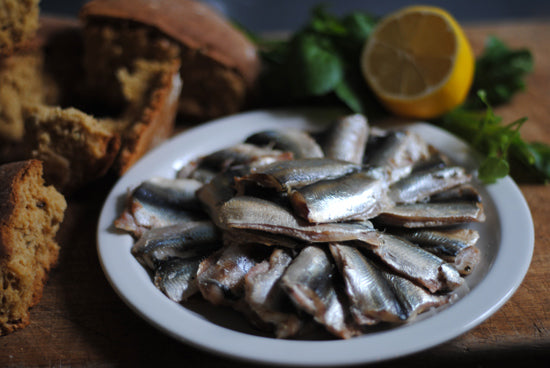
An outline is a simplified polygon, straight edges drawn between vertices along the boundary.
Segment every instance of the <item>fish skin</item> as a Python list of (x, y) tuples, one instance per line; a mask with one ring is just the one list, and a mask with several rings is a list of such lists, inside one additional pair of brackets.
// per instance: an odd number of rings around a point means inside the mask
[(338, 242), (352, 240), (358, 240), (376, 244), (379, 234), (368, 222), (331, 223), (321, 224), (311, 224), (295, 215), (291, 210), (269, 201), (254, 197), (240, 196), (230, 199), (221, 206), (217, 216), (217, 221), (224, 230), (238, 229), (257, 230), (286, 236), (309, 242)]
[(217, 151), (200, 159), (197, 171), (204, 170), (214, 173), (214, 175), (225, 172), (234, 167), (240, 167), (245, 166), (250, 167), (267, 164), (283, 160), (291, 160), (294, 155), (290, 152), (285, 152), (268, 148), (259, 147), (251, 144), (242, 143), (231, 147)]
[(201, 182), (204, 184), (208, 184), (209, 182), (215, 178), (218, 173), (218, 171), (216, 171), (210, 168), (204, 167), (197, 167), (191, 172), (190, 172), (188, 177), (187, 178), (193, 179)]
[(324, 135), (322, 147), (326, 157), (339, 160), (351, 162), (358, 164), (362, 163), (369, 132), (369, 125), (365, 116), (361, 114), (354, 114), (342, 117), (336, 120)]
[(291, 237), (261, 231), (232, 229), (234, 230), (225, 230), (223, 233), (223, 240), (225, 245), (254, 243), (272, 247), (281, 247), (291, 249), (297, 249), (306, 245), (307, 243)]
[(279, 130), (268, 130), (255, 133), (245, 139), (245, 143), (248, 143), (260, 146), (267, 146), (279, 150), (292, 152), (295, 159), (308, 158), (317, 158), (324, 157), (324, 153), (318, 143), (313, 139), (309, 133), (298, 129), (294, 129)]
[(388, 172), (388, 177), (391, 183), (392, 183), (410, 174), (415, 164), (421, 161), (428, 159), (433, 153), (433, 148), (430, 146), (417, 134), (407, 130), (401, 131), (384, 131), (371, 129), (365, 152), (363, 163), (368, 165), (385, 167)]
[(179, 190), (179, 195), (169, 196), (154, 196), (149, 189), (154, 188), (153, 193), (158, 193), (159, 189), (159, 185), (145, 182), (129, 193), (127, 197), (125, 207), (122, 213), (113, 223), (116, 228), (127, 232), (137, 239), (141, 237), (145, 231), (155, 228), (169, 226), (188, 221), (197, 221), (205, 219), (206, 215), (202, 210), (198, 210), (199, 207), (197, 199), (190, 198), (191, 193), (197, 191), (199, 183), (193, 180), (185, 179), (176, 179), (179, 184), (184, 183), (185, 189)]
[(144, 233), (142, 237), (132, 246), (131, 251), (132, 255), (142, 264), (146, 266), (150, 269), (154, 269), (158, 262), (174, 257), (186, 258), (209, 253), (220, 247), (222, 243), (221, 235), (213, 223), (208, 221), (186, 222), (170, 226), (151, 229)]
[(263, 187), (270, 188), (280, 191), (288, 191), (294, 188), (304, 186), (322, 180), (337, 178), (351, 173), (360, 171), (362, 167), (353, 163), (325, 158), (308, 158), (277, 162), (252, 169), (250, 174), (244, 176), (236, 179), (237, 189), (248, 182), (253, 182)]
[(269, 255), (267, 248), (256, 244), (247, 244), (245, 245), (231, 245), (220, 249), (201, 262), (197, 274), (197, 278), (198, 286), (203, 298), (215, 305), (228, 305), (240, 309), (244, 295), (244, 279), (249, 270), (258, 263), (266, 259)]
[(468, 174), (464, 168), (456, 166), (431, 169), (418, 172), (401, 179), (397, 182), (393, 183), (390, 187), (389, 195), (390, 199), (396, 203), (412, 203), (421, 201), (437, 193), (447, 190), (456, 186), (470, 182), (472, 177)]
[(375, 217), (385, 207), (390, 205), (387, 195), (387, 184), (384, 180), (374, 179), (366, 173), (360, 172), (335, 179), (329, 180), (323, 180), (304, 187), (293, 190), (290, 196), (290, 202), (296, 214), (312, 223), (322, 223), (335, 222), (352, 219), (367, 219)]
[(485, 216), (482, 203), (466, 201), (455, 201), (453, 202), (417, 203), (396, 205), (383, 210), (381, 214), (376, 218), (376, 222), (383, 225), (396, 226), (401, 226), (407, 228), (433, 227), (459, 224), (471, 222), (484, 222)]
[(287, 252), (281, 249), (275, 249), (272, 253), (268, 260), (263, 261), (251, 268), (245, 277), (245, 300), (256, 315), (265, 322), (274, 326), (275, 334), (277, 338), (287, 338), (295, 335), (301, 330), (303, 323), (287, 294), (283, 290), (279, 281), (287, 267), (292, 261), (292, 256)]
[(165, 207), (175, 209), (196, 210), (200, 210), (200, 205), (194, 193), (203, 185), (200, 181), (192, 179), (172, 179), (160, 177), (155, 177), (141, 183), (133, 192), (132, 196), (143, 203), (147, 203), (159, 207)]
[(334, 282), (335, 268), (324, 250), (316, 246), (308, 246), (302, 250), (287, 268), (281, 279), (281, 285), (298, 308), (313, 316), (314, 320), (321, 324), (331, 333), (342, 338), (350, 338), (359, 334), (359, 329), (350, 319), (345, 305), (342, 301), (342, 296), (338, 295)]
[(399, 303), (404, 311), (405, 311), (406, 321), (412, 321), (417, 315), (426, 311), (431, 308), (435, 308), (449, 303), (455, 299), (456, 294), (433, 294), (405, 278), (395, 274), (387, 272), (383, 272), (383, 275), (390, 284)]
[(244, 165), (249, 165), (257, 161), (260, 161), (265, 164), (281, 160), (289, 160), (293, 158), (293, 154), (290, 152), (261, 147), (251, 144), (241, 143), (236, 145), (220, 150), (214, 152), (201, 158), (199, 166), (209, 168), (216, 172), (222, 172), (233, 166)]
[(391, 269), (401, 275), (425, 287), (432, 293), (443, 291), (453, 290), (462, 284), (464, 280), (456, 269), (442, 259), (403, 238), (380, 232), (380, 242), (375, 246), (369, 246), (365, 243), (355, 243), (358, 245), (370, 250), (379, 260)]
[(221, 149), (191, 161), (178, 170), (176, 178), (191, 178), (206, 184), (218, 174), (226, 171), (235, 166), (266, 164), (280, 160), (289, 160), (293, 158), (293, 153), (261, 147), (252, 144), (240, 143), (233, 146)]
[(434, 148), (430, 147), (429, 151), (432, 153), (429, 157), (422, 159), (418, 161), (414, 164), (412, 169), (411, 174), (414, 174), (418, 172), (440, 168), (440, 169), (449, 166), (451, 166), (451, 162), (449, 158), (445, 155)]
[(200, 262), (205, 258), (202, 256), (186, 258), (173, 258), (162, 261), (158, 264), (154, 271), (154, 285), (166, 295), (170, 299), (176, 302), (181, 302), (186, 300), (198, 291), (198, 286), (196, 280), (197, 272)]
[(149, 229), (177, 224), (188, 221), (195, 221), (205, 219), (205, 214), (202, 212), (158, 207), (137, 200), (132, 203), (132, 213), (136, 223), (139, 226)]
[(468, 201), (482, 203), (482, 197), (479, 191), (473, 186), (469, 184), (464, 184), (448, 190), (441, 192), (435, 194), (430, 197), (428, 202), (434, 203), (437, 202)]
[(234, 187), (234, 177), (244, 175), (249, 172), (249, 166), (238, 166), (230, 169), (225, 172), (216, 174), (214, 178), (208, 183), (203, 185), (196, 193), (196, 195), (202, 206), (212, 221), (214, 221), (220, 228), (221, 226), (217, 221), (217, 213), (223, 204), (235, 196), (238, 193)]
[(410, 230), (399, 230), (393, 233), (405, 238), (445, 260), (453, 265), (462, 275), (466, 275), (470, 273), (480, 261), (481, 253), (476, 244), (479, 238), (479, 232), (473, 229), (446, 229), (442, 230), (428, 229), (414, 229)]
[(340, 244), (330, 244), (330, 250), (345, 281), (345, 286), (347, 294), (350, 300), (350, 310), (357, 323), (364, 325), (372, 325), (382, 321), (387, 322), (403, 322), (408, 316), (399, 303), (392, 289), (388, 283), (381, 270), (362, 254), (357, 248)]

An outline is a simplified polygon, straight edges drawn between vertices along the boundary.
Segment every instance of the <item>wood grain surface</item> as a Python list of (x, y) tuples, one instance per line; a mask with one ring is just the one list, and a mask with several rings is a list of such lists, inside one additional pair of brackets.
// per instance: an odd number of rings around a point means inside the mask
[[(31, 323), (28, 327), (0, 339), (0, 367), (71, 366), (116, 367), (165, 366), (202, 367), (245, 367), (253, 365), (210, 354), (179, 342), (160, 332), (139, 317), (119, 299), (107, 281), (101, 269), (96, 252), (96, 227), (101, 206), (113, 181), (106, 179), (70, 198), (66, 218), (59, 234), (59, 239), (62, 249), (58, 266), (51, 274), (41, 302), (31, 311)], [(535, 249), (531, 266), (521, 286), (506, 304), (483, 323), (457, 338), (425, 351), (375, 365), (381, 367), (469, 367), (485, 367), (519, 363), (533, 367), (545, 366), (550, 360), (550, 226), (550, 187), (542, 184), (518, 183), (531, 209), (535, 226)], [(548, 43), (550, 32), (550, 20), (520, 23), (470, 24), (464, 26), (477, 54), (481, 50), (487, 35), (497, 35), (512, 47), (527, 47), (534, 53), (535, 71), (527, 78), (528, 88), (508, 105), (498, 109), (497, 113), (510, 121), (526, 115), (529, 119), (522, 130), (524, 139), (550, 143), (550, 50)]]

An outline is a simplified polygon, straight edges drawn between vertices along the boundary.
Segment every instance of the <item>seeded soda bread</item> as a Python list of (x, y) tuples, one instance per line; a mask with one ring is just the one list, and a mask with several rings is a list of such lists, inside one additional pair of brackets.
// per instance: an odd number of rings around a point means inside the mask
[(34, 36), (38, 27), (39, 9), (39, 0), (2, 0), (0, 3), (0, 57), (10, 56), (16, 50), (25, 48)]
[(63, 220), (66, 204), (64, 197), (51, 186), (45, 186), (42, 176), (42, 163), (36, 159), (0, 165), (0, 335), (8, 334), (29, 324), (29, 309), (40, 301), (49, 272), (57, 261), (60, 248), (55, 239), (56, 234)]
[(110, 170), (120, 176), (149, 150), (163, 141), (173, 132), (181, 85), (179, 60), (156, 61), (141, 59), (135, 59), (130, 66), (117, 69), (113, 80), (122, 94), (122, 101), (114, 108), (107, 107), (101, 102), (102, 91), (94, 93), (83, 86), (85, 73), (82, 62), (82, 27), (77, 23), (43, 17), (38, 39), (34, 43), (36, 50), (14, 55), (0, 62), (0, 97), (0, 163), (33, 158), (43, 160), (46, 181), (67, 194), (104, 175)]
[(237, 112), (245, 106), (252, 94), (260, 66), (260, 62), (254, 45), (226, 19), (204, 3), (191, 0), (92, 0), (82, 7), (80, 17), (84, 23), (84, 63), (89, 77), (87, 81), (90, 88), (105, 91), (105, 98), (115, 105), (121, 100), (122, 93), (112, 83), (117, 69), (129, 66), (137, 58), (167, 61), (175, 59), (180, 60), (183, 86), (179, 101), (179, 114), (189, 120), (203, 120)]

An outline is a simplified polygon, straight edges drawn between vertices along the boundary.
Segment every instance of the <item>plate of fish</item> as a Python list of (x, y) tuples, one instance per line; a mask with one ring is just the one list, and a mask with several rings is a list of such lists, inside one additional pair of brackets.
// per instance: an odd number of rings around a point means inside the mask
[(123, 301), (148, 322), (178, 340), (214, 353), (253, 362), (300, 366), (328, 366), (366, 363), (399, 357), (435, 346), (468, 331), (497, 311), (517, 290), (529, 268), (534, 246), (534, 231), (530, 211), (517, 185), (508, 177), (486, 186), (476, 178), (478, 156), (462, 141), (433, 125), (418, 123), (395, 126), (373, 126), (362, 114), (346, 115), (335, 109), (278, 109), (247, 112), (206, 123), (179, 134), (145, 156), (116, 183), (105, 202), (98, 224), (98, 254), (106, 277)]

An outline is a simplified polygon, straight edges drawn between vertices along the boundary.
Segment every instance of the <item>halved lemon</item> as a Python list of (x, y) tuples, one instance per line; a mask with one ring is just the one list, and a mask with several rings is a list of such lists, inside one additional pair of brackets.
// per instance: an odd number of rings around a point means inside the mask
[(470, 44), (457, 21), (446, 11), (438, 7), (426, 6), (414, 6), (404, 8), (383, 18), (373, 31), (366, 43), (361, 55), (361, 68), (364, 76), (372, 90), (380, 100), (391, 112), (404, 117), (427, 119), (437, 117), (462, 103), (469, 92), (473, 78), (475, 61)]

